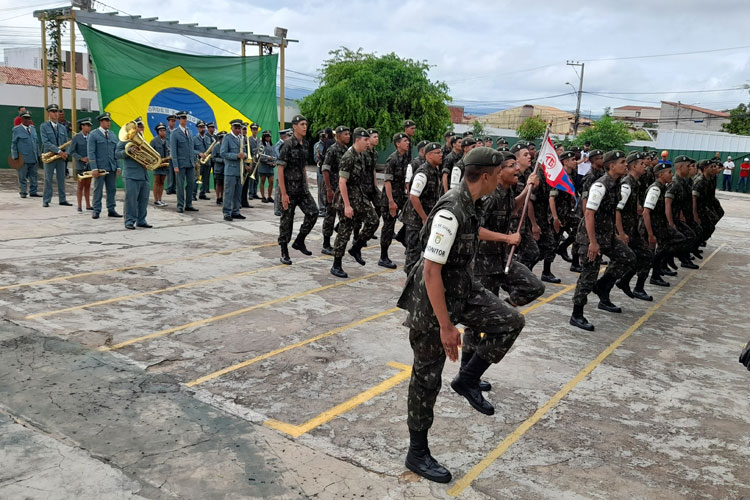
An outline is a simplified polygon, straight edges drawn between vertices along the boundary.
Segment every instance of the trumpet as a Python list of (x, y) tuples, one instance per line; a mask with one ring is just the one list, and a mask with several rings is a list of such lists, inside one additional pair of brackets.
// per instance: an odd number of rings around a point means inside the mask
[(42, 162), (46, 164), (53, 162), (61, 158), (60, 151), (61, 153), (64, 149), (71, 145), (73, 139), (71, 139), (66, 142), (58, 147), (60, 152), (57, 153), (50, 152), (42, 153), (41, 158)]
[(152, 147), (145, 140), (137, 130), (136, 120), (126, 123), (120, 130), (118, 135), (119, 141), (128, 142), (125, 147), (125, 153), (145, 168), (152, 171), (168, 165), (170, 157), (162, 159), (159, 153)]
[(255, 166), (250, 177), (252, 180), (256, 180), (256, 176), (258, 171), (260, 161), (272, 161), (273, 157), (264, 153), (264, 146), (260, 146), (255, 158)]
[[(82, 180), (94, 178), (93, 173), (95, 171), (87, 171), (82, 174), (76, 176), (76, 180), (78, 181), (82, 181)], [(103, 176), (108, 174), (107, 170), (101, 169), (96, 169), (96, 172), (98, 172), (98, 176)]]

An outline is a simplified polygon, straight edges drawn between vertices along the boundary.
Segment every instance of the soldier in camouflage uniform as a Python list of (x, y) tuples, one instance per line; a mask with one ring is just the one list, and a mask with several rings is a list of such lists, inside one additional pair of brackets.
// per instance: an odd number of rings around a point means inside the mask
[(454, 163), (449, 175), (449, 189), (452, 189), (460, 184), (464, 174), (464, 166), (463, 157), (472, 149), (479, 145), (472, 137), (468, 137), (461, 140), (462, 156)]
[(279, 157), (277, 161), (278, 169), (278, 179), (283, 209), (280, 224), (280, 234), (278, 240), (281, 250), (281, 264), (292, 265), (288, 250), (288, 244), (292, 235), (294, 215), (296, 208), (300, 207), (304, 214), (304, 220), (297, 237), (291, 246), (305, 255), (311, 255), (310, 251), (306, 248), (304, 240), (314, 226), (318, 216), (318, 208), (309, 191), (306, 169), (306, 159), (308, 150), (305, 138), (307, 130), (307, 119), (302, 115), (296, 115), (292, 118), (293, 132), (292, 137), (285, 141), (281, 147)]
[(685, 236), (668, 223), (666, 212), (665, 197), (667, 186), (672, 180), (671, 161), (660, 161), (652, 168), (656, 180), (648, 189), (643, 207), (643, 217), (639, 224), (639, 231), (654, 252), (653, 266), (650, 283), (657, 286), (668, 287), (669, 283), (662, 279), (665, 264), (670, 255), (681, 253), (685, 243)]
[(378, 152), (376, 148), (379, 138), (379, 134), (376, 129), (372, 128), (367, 130), (370, 137), (368, 143), (368, 149), (364, 152), (367, 170), (363, 182), (363, 191), (373, 206), (378, 216), (380, 216), (380, 202), (382, 195), (377, 186), (376, 179), (376, 168), (378, 160)]
[(443, 161), (441, 171), (443, 191), (445, 194), (450, 188), (450, 177), (454, 164), (463, 156), (462, 141), (463, 139), (459, 136), (453, 136), (451, 145), (452, 149), (448, 155), (443, 157)]
[(336, 142), (327, 151), (321, 168), (326, 192), (326, 214), (322, 226), (323, 243), (321, 253), (327, 255), (333, 255), (333, 251), (330, 240), (334, 230), (334, 226), (337, 210), (334, 199), (338, 190), (339, 170), (339, 166), (342, 156), (346, 153), (350, 139), (350, 129), (342, 125), (335, 129), (335, 136)]
[[(441, 197), (422, 228), (421, 237), (424, 254), (409, 275), (398, 303), (399, 307), (408, 311), (406, 322), (414, 359), (409, 389), (407, 422), (410, 434), (410, 445), (406, 460), (406, 467), (429, 480), (445, 483), (451, 481), (451, 474), (431, 456), (426, 435), (433, 422), (433, 410), (441, 385), (441, 375), (447, 354), (452, 361), (458, 360), (458, 349), (461, 345), (460, 334), (455, 325), (461, 323), (485, 334), (476, 345), (463, 344), (462, 353), (472, 357), (451, 383), (452, 388), (480, 412), (489, 415), (494, 414), (494, 407), (485, 400), (479, 387), (480, 378), (490, 365), (503, 359), (525, 324), (523, 315), (483, 287), (473, 275), (471, 263), (478, 245), (480, 228), (481, 198), (496, 189), (502, 155), (489, 148), (478, 148), (471, 151), (465, 160), (465, 177), (460, 186)], [(482, 239), (507, 242), (507, 235), (483, 231)]]
[(537, 239), (537, 246), (539, 250), (539, 259), (531, 265), (531, 271), (540, 259), (543, 263), (543, 270), (541, 274), (541, 280), (545, 282), (556, 284), (562, 281), (551, 272), (551, 265), (555, 258), (558, 241), (553, 228), (551, 213), (550, 198), (551, 187), (546, 181), (540, 183), (531, 193), (530, 203), (533, 203), (534, 215), (534, 219), (539, 229), (539, 236)]
[[(616, 208), (616, 224), (617, 236), (630, 247), (634, 254), (636, 259), (634, 267), (630, 269), (617, 281), (616, 285), (629, 297), (651, 302), (654, 298), (645, 292), (644, 286), (649, 274), (653, 259), (653, 254), (646, 241), (641, 235), (638, 229), (639, 215), (643, 209), (638, 200), (638, 194), (640, 190), (639, 180), (644, 176), (647, 158), (646, 154), (634, 151), (627, 156), (628, 169), (629, 173), (620, 183), (620, 200)], [(630, 281), (637, 273), (637, 280), (635, 288), (631, 290)]]
[(442, 148), (442, 155), (443, 161), (452, 150), (452, 142), (455, 135), (454, 131), (447, 131), (444, 135), (444, 144)]
[[(627, 165), (625, 153), (618, 150), (606, 152), (603, 158), (604, 167), (609, 171), (590, 186), (588, 193), (584, 217), (579, 225), (577, 240), (579, 245), (583, 270), (579, 277), (573, 299), (574, 308), (569, 324), (588, 331), (594, 331), (594, 325), (588, 322), (582, 313), (590, 292), (595, 292), (600, 300), (597, 308), (610, 312), (619, 313), (623, 310), (611, 302), (609, 294), (616, 281), (635, 263), (635, 256), (628, 246), (615, 236), (615, 215), (616, 207), (620, 200), (620, 189), (618, 180), (627, 173)], [(607, 255), (611, 261), (602, 277), (597, 280), (601, 263), (601, 254)]]
[(407, 276), (419, 259), (421, 250), (419, 235), (424, 222), (434, 206), (440, 197), (440, 173), (439, 169), (442, 162), (442, 152), (439, 143), (433, 142), (422, 148), (425, 156), (425, 162), (416, 170), (411, 185), (409, 199), (405, 206), (402, 219), (405, 226), (405, 238), (406, 246), (404, 270)]
[(689, 182), (690, 165), (695, 161), (685, 155), (681, 155), (674, 159), (674, 165), (676, 176), (673, 181), (668, 187), (665, 196), (665, 208), (668, 223), (685, 236), (686, 242), (681, 252), (676, 255), (679, 259), (683, 268), (698, 269), (699, 266), (693, 263), (690, 258), (690, 251), (699, 248), (701, 229), (693, 219), (692, 202), (692, 187)]
[(711, 204), (713, 211), (717, 216), (716, 225), (719, 221), (723, 217), (725, 213), (720, 203), (715, 194), (717, 186), (718, 178), (718, 174), (723, 166), (722, 161), (718, 158), (714, 158), (716, 159), (712, 159), (713, 167), (716, 174), (710, 179), (711, 191)]
[[(553, 188), (549, 194), (549, 204), (552, 217), (552, 227), (556, 236), (556, 253), (562, 256), (565, 261), (572, 262), (572, 267), (580, 267), (580, 258), (575, 245), (572, 257), (567, 255), (567, 248), (575, 242), (580, 217), (577, 211), (577, 197)], [(566, 151), (559, 157), (567, 174), (570, 179), (575, 179), (577, 163), (576, 153), (572, 151)], [(563, 238), (563, 233), (567, 233), (567, 237)]]
[(714, 232), (718, 218), (710, 205), (711, 178), (717, 174), (710, 160), (701, 160), (697, 165), (699, 170), (693, 180), (692, 194), (694, 219), (699, 223), (702, 229), (701, 236), (701, 242), (706, 242)]
[(331, 269), (331, 274), (341, 278), (349, 277), (342, 269), (342, 258), (353, 229), (361, 223), (363, 227), (359, 236), (353, 243), (349, 253), (360, 265), (366, 265), (360, 253), (378, 227), (378, 218), (372, 205), (362, 189), (364, 179), (368, 174), (364, 156), (368, 144), (369, 136), (368, 132), (362, 128), (356, 128), (353, 133), (354, 144), (342, 157), (339, 166), (339, 194), (336, 198), (336, 205), (339, 212), (339, 228), (334, 247), (334, 262)]
[[(422, 140), (417, 145), (418, 156), (411, 160), (411, 161), (407, 167), (407, 170), (405, 176), (405, 182), (406, 190), (410, 192), (411, 186), (411, 182), (414, 174), (421, 165), (425, 163), (425, 156), (424, 149), (426, 145), (430, 143), (430, 141)], [(441, 147), (441, 159), (442, 157), (442, 153), (443, 147)], [(439, 193), (442, 195), (442, 186)]]
[(389, 259), (388, 252), (394, 235), (395, 223), (405, 205), (407, 197), (405, 189), (405, 179), (406, 171), (409, 161), (408, 152), (409, 140), (406, 134), (400, 133), (393, 136), (398, 138), (398, 142), (394, 142), (396, 149), (388, 158), (385, 165), (384, 186), (381, 207), (383, 222), (380, 239), (381, 249), (381, 255), (377, 265), (392, 269), (398, 267)]
[[(530, 199), (527, 209), (527, 215), (521, 228), (521, 243), (517, 246), (516, 255), (519, 262), (530, 269), (539, 259), (539, 250), (532, 229), (530, 218), (533, 214), (533, 203)], [(527, 144), (523, 141), (519, 141), (510, 148), (510, 152), (515, 155), (519, 168), (518, 181), (513, 189), (516, 194), (524, 190), (527, 182), (528, 177), (532, 174), (530, 168), (532, 161)], [(511, 218), (511, 231), (517, 232), (521, 221), (520, 212), (515, 212)]]

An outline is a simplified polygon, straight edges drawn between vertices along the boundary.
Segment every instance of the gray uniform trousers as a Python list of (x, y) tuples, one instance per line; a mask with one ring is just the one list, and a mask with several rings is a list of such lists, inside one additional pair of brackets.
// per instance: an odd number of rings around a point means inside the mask
[(150, 191), (149, 181), (143, 180), (136, 180), (124, 178), (125, 190), (124, 225), (145, 225)]
[(165, 189), (167, 192), (171, 192), (175, 190), (175, 175), (171, 161), (168, 170), (167, 175), (167, 179)]
[(25, 163), (18, 171), (18, 179), (19, 193), (25, 197), (27, 193), (27, 179), (28, 181), (28, 193), (31, 195), (36, 195), (38, 187), (37, 172), (37, 168), (36, 163)]
[(65, 176), (66, 164), (65, 160), (58, 160), (50, 163), (44, 164), (45, 176), (45, 183), (43, 195), (43, 202), (48, 203), (52, 200), (53, 190), (52, 184), (53, 180), (53, 175), (56, 175), (59, 202), (61, 203), (66, 202), (65, 185)]
[(240, 215), (242, 188), (239, 175), (228, 175), (224, 174), (224, 181), (223, 206), (223, 215), (227, 216)]
[(102, 202), (103, 190), (106, 186), (107, 206), (108, 212), (114, 212), (116, 205), (115, 199), (116, 193), (116, 181), (117, 173), (116, 172), (110, 172), (106, 175), (98, 177), (94, 179), (93, 210), (93, 214), (99, 214), (102, 209)]
[(177, 202), (177, 209), (192, 208), (193, 195), (195, 183), (195, 169), (192, 167), (180, 167), (179, 170), (175, 175)]

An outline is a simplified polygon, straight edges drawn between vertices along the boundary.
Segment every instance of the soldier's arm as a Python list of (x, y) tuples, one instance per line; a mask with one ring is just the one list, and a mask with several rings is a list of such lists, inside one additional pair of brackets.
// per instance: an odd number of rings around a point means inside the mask
[(411, 184), (409, 199), (415, 211), (420, 217), (423, 223), (427, 220), (427, 216), (421, 203), (420, 197), (427, 182), (426, 174), (419, 172), (414, 176), (412, 186)]
[(353, 209), (351, 206), (348, 194), (348, 189), (347, 185), (348, 177), (348, 172), (342, 172), (342, 174), (347, 174), (344, 176), (340, 176), (338, 188), (345, 208), (344, 213), (347, 218), (352, 218), (354, 214)]
[(442, 181), (443, 187), (445, 192), (449, 191), (449, 179), (448, 172), (444, 170), (442, 174)]
[(289, 150), (290, 148), (284, 142), (280, 149), (279, 159), (277, 160), (277, 164), (278, 170), (277, 175), (281, 196), (283, 197), (287, 196), (285, 180), (284, 173), (287, 163), (290, 157)]
[(665, 211), (667, 220), (669, 225), (671, 226), (675, 226), (674, 219), (673, 221), (672, 207), (672, 203), (673, 199), (669, 197), (665, 197)]
[(553, 220), (553, 223), (555, 227), (555, 232), (559, 232), (561, 224), (559, 218), (556, 207), (557, 190), (551, 190), (549, 198), (549, 206)]
[(699, 194), (697, 191), (693, 191), (692, 194), (692, 207), (693, 217), (695, 221), (699, 224), (701, 224), (701, 222), (700, 218), (698, 214), (698, 200)]
[(626, 234), (622, 222), (622, 214), (620, 210), (617, 210), (616, 213), (615, 222), (617, 233), (619, 238), (627, 243), (628, 236)]

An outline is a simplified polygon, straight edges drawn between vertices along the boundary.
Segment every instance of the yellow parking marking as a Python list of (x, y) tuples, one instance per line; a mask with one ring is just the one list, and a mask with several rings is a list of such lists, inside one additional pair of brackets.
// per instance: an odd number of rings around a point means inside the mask
[[(689, 274), (658, 302), (654, 305), (619, 337), (586, 366), (570, 381), (531, 416), (520, 425), (491, 452), (469, 471), (448, 490), (448, 494), (452, 496), (458, 496), (496, 460), (501, 456), (549, 411), (558, 403), (598, 366), (618, 347), (671, 298), (696, 274), (698, 270), (694, 270)], [(700, 268), (704, 267), (724, 246), (723, 244), (702, 262)]]
[(195, 321), (132, 339), (110, 346), (103, 346), (98, 349), (101, 351), (109, 351), (119, 349), (126, 346), (164, 336), (192, 327), (201, 326), (217, 321), (240, 315), (257, 309), (267, 307), (279, 303), (284, 302), (330, 289), (343, 286), (373, 277), (396, 271), (396, 269), (389, 269), (367, 274), (363, 276), (329, 284), (327, 285), (285, 296), (251, 306), (243, 308), (223, 314)]
[(300, 425), (294, 425), (272, 419), (264, 421), (265, 426), (278, 430), (296, 438), (309, 431), (334, 419), (340, 415), (353, 409), (365, 402), (387, 391), (410, 378), (411, 372), (411, 366), (395, 362), (390, 362), (386, 365), (401, 371), (399, 373), (387, 379), (379, 384), (328, 410)]
[(60, 276), (53, 278), (32, 281), (14, 284), (10, 285), (0, 286), (0, 291), (4, 290), (50, 283), (88, 276), (99, 275), (125, 271), (175, 263), (185, 262), (195, 260), (206, 257), (220, 255), (229, 255), (233, 253), (248, 251), (260, 248), (275, 246), (278, 243), (266, 243), (245, 247), (241, 247), (234, 249), (211, 252), (190, 256), (153, 262), (121, 267)]
[(285, 346), (248, 360), (230, 366), (186, 383), (186, 387), (191, 387), (201, 384), (237, 370), (241, 369), (256, 363), (270, 358), (288, 351), (317, 341), (337, 334), (349, 329), (357, 327), (361, 325), (398, 311), (398, 308), (392, 308), (348, 324), (299, 342)]

